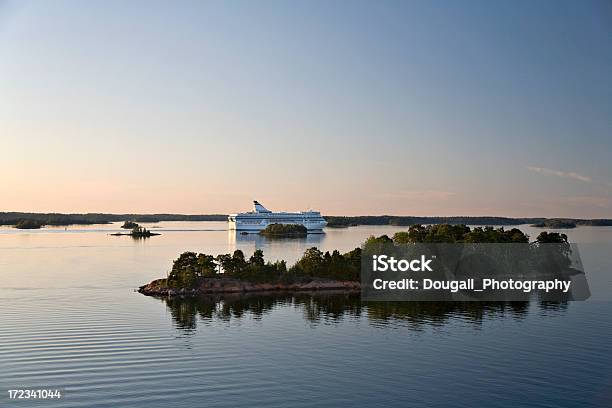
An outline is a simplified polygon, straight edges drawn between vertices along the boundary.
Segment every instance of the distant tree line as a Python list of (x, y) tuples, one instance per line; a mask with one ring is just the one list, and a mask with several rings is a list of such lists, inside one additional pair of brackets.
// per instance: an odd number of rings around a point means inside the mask
[(0, 212), (0, 225), (16, 225), (20, 222), (35, 222), (41, 225), (61, 226), (74, 225), (107, 224), (113, 222), (118, 222), (128, 220), (136, 222), (144, 222), (148, 223), (164, 221), (226, 221), (228, 216), (219, 214), (207, 215), (158, 214), (110, 214), (98, 213), (76, 214), (42, 213), (8, 212)]
[(408, 226), (418, 224), (447, 224), (456, 225), (460, 224), (469, 225), (490, 225), (509, 226), (527, 224), (532, 224), (551, 223), (557, 221), (572, 223), (576, 225), (593, 226), (612, 226), (612, 219), (559, 219), (537, 218), (515, 218), (501, 217), (479, 216), (471, 217), (465, 216), (443, 217), (424, 217), (383, 215), (381, 216), (326, 216), (324, 217), (328, 223), (328, 227), (346, 227), (362, 225), (383, 225)]
[[(541, 228), (560, 229), (568, 229), (575, 228), (577, 225), (574, 220), (560, 219), (548, 219), (541, 222), (536, 223), (531, 226)], [(584, 225), (586, 224), (581, 224)]]

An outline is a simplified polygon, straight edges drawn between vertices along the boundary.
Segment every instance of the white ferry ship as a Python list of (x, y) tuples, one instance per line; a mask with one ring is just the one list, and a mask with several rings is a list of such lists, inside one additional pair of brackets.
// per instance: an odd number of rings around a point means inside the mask
[(271, 224), (300, 224), (306, 227), (309, 232), (321, 232), (327, 223), (318, 211), (306, 211), (297, 213), (279, 212), (273, 212), (267, 209), (257, 201), (253, 201), (253, 210), (249, 212), (233, 214), (228, 215), (229, 229), (239, 231), (259, 231), (264, 229)]

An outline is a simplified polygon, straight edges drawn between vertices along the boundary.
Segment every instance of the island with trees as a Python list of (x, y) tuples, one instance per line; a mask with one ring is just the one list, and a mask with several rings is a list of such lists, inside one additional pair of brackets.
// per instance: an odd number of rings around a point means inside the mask
[(152, 236), (162, 235), (158, 233), (154, 233), (144, 227), (141, 226), (135, 223), (131, 223), (136, 225), (132, 227), (132, 228), (131, 232), (127, 233), (120, 233), (122, 232), (116, 233), (111, 234), (109, 235), (116, 236), (130, 236), (133, 238), (148, 238)]
[(307, 229), (304, 225), (298, 224), (285, 224), (275, 223), (269, 225), (263, 230), (258, 233), (264, 236), (273, 238), (294, 237), (305, 237), (308, 233)]
[[(360, 290), (361, 252), (386, 244), (401, 245), (413, 243), (518, 243), (529, 244), (529, 236), (516, 228), (509, 229), (488, 227), (477, 227), (473, 228), (463, 225), (436, 224), (434, 225), (413, 225), (406, 231), (399, 232), (391, 237), (384, 235), (377, 237), (372, 236), (366, 240), (362, 246), (343, 254), (336, 250), (323, 252), (315, 247), (307, 249), (301, 258), (293, 265), (288, 267), (285, 261), (265, 262), (263, 251), (257, 249), (248, 259), (240, 249), (230, 254), (213, 255), (193, 252), (184, 252), (175, 260), (166, 278), (156, 280), (139, 288), (140, 293), (153, 296), (165, 296), (266, 291), (296, 291), (339, 290), (356, 291)], [(553, 243), (569, 246), (566, 235), (552, 232), (541, 232), (533, 244)]]
[(576, 222), (572, 220), (564, 219), (546, 219), (546, 220), (533, 224), (532, 227), (542, 228), (555, 229), (569, 229), (576, 228), (577, 226)]
[(133, 221), (130, 221), (126, 220), (121, 227), (123, 229), (134, 229), (134, 228), (139, 226), (139, 224)]
[(20, 220), (15, 224), (15, 228), (20, 229), (40, 229), (43, 225), (43, 223), (36, 220), (24, 219), (25, 220)]

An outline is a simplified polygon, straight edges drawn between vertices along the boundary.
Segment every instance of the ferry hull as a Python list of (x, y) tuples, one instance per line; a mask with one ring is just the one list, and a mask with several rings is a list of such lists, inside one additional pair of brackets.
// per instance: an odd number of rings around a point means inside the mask
[(262, 221), (257, 223), (253, 222), (242, 222), (239, 220), (235, 221), (228, 221), (228, 227), (230, 230), (250, 232), (256, 232), (264, 230), (268, 225), (277, 223), (278, 224), (293, 224), (304, 225), (309, 233), (313, 233), (322, 232), (327, 223), (325, 221), (321, 222), (310, 223), (300, 222), (287, 222), (282, 220), (274, 221)]

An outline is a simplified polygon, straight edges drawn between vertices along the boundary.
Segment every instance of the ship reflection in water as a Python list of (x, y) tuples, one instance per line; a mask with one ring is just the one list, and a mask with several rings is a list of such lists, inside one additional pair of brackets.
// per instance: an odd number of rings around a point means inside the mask
[[(264, 319), (276, 309), (289, 307), (300, 311), (306, 321), (310, 323), (338, 324), (348, 319), (364, 319), (374, 326), (406, 326), (412, 329), (419, 330), (429, 326), (441, 326), (454, 321), (461, 321), (472, 325), (477, 329), (485, 319), (504, 317), (521, 320), (534, 311), (529, 302), (361, 302), (360, 294), (329, 291), (322, 293), (305, 292), (281, 294), (277, 293), (239, 294), (231, 294), (191, 297), (183, 297), (163, 298), (177, 328), (189, 332), (195, 331), (198, 324), (207, 324), (224, 321), (228, 323), (245, 319)], [(564, 313), (568, 307), (568, 303), (532, 302), (540, 314), (555, 314)]]
[(227, 236), (227, 244), (228, 252), (231, 253), (236, 250), (240, 250), (247, 254), (251, 254), (256, 250), (262, 250), (267, 260), (271, 261), (281, 259), (286, 260), (290, 265), (301, 257), (306, 249), (312, 247), (321, 247), (326, 238), (326, 234), (308, 234), (304, 237), (268, 237), (255, 233), (242, 234), (229, 229)]

